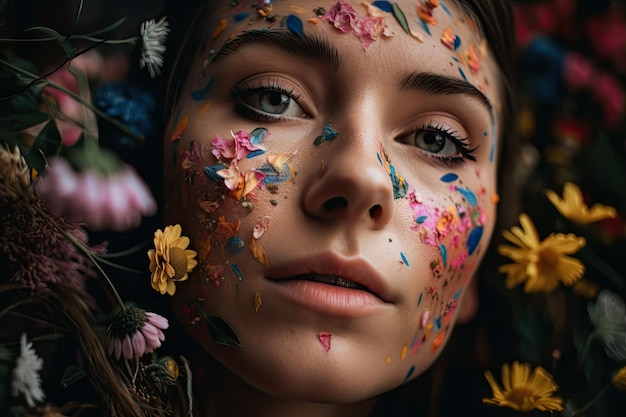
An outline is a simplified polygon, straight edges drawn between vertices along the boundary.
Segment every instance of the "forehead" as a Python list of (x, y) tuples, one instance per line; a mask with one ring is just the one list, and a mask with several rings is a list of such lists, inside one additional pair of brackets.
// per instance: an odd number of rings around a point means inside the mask
[(487, 40), (481, 36), (478, 21), (455, 2), (431, 0), (376, 1), (372, 3), (348, 0), (323, 0), (318, 3), (293, 0), (255, 1), (233, 1), (226, 0), (205, 8), (199, 35), (202, 39), (199, 55), (206, 64), (217, 57), (238, 50), (242, 43), (268, 43), (266, 38), (254, 40), (253, 32), (258, 30), (281, 31), (324, 40), (331, 48), (331, 54), (336, 56), (338, 63), (358, 63), (363, 71), (380, 72), (390, 69), (396, 72), (408, 70), (443, 74), (467, 82), (477, 88), (494, 103), (495, 110), (499, 110), (499, 72), (489, 49)]

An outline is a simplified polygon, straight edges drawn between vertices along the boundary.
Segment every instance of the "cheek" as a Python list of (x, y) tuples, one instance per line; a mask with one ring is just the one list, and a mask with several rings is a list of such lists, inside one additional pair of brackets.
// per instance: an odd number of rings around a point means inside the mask
[[(222, 131), (229, 132), (227, 136), (216, 134), (200, 140), (187, 140), (183, 137), (170, 145), (173, 163), (167, 174), (168, 191), (166, 217), (169, 221), (183, 224), (183, 228), (190, 231), (193, 246), (198, 253), (199, 267), (196, 274), (213, 287), (218, 288), (227, 282), (231, 288), (244, 279), (245, 268), (240, 265), (256, 260), (261, 267), (270, 268), (270, 260), (262, 246), (262, 237), (270, 227), (271, 217), (281, 210), (278, 199), (283, 188), (290, 187), (296, 174), (293, 163), (294, 153), (273, 153), (264, 140), (272, 134), (265, 128), (259, 127), (249, 131), (226, 128)], [(193, 129), (189, 133), (203, 132), (203, 129)]]
[(431, 260), (419, 264), (424, 278), (416, 284), (416, 313), (419, 317), (416, 330), (410, 343), (407, 347), (409, 354), (418, 355), (414, 366), (433, 360), (439, 353), (452, 329), (456, 310), (461, 298), (481, 259), (494, 223), (494, 205), (491, 194), (482, 188), (480, 181), (471, 181), (471, 186), (465, 185), (456, 174), (449, 174), (440, 178), (440, 184), (428, 187), (420, 185), (419, 190), (428, 190), (428, 196), (410, 185), (405, 199), (409, 210), (402, 211), (409, 216), (410, 232), (407, 236), (414, 242), (414, 256), (427, 253)]

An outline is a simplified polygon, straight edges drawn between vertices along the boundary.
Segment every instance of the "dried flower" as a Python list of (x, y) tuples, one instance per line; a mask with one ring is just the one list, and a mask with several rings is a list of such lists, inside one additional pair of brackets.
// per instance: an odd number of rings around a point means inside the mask
[[(83, 292), (86, 298), (90, 299), (84, 291), (86, 278), (96, 276), (91, 263), (58, 228), (62, 229), (83, 246), (88, 247), (87, 235), (83, 229), (61, 217), (51, 214), (45, 206), (29, 191), (24, 199), (15, 204), (5, 205), (0, 212), (0, 262), (3, 266), (1, 277), (8, 277), (10, 282), (18, 283), (32, 290), (45, 288), (49, 284), (64, 286)], [(104, 252), (104, 246), (88, 248), (94, 253)]]
[(108, 176), (91, 169), (78, 173), (62, 158), (57, 157), (50, 160), (50, 167), (45, 175), (37, 179), (36, 188), (42, 199), (54, 213), (67, 218), (71, 221), (85, 223), (89, 229), (96, 231), (106, 229), (117, 231), (123, 231), (136, 226), (140, 223), (142, 215), (152, 215), (157, 211), (156, 203), (146, 185), (138, 176), (134, 169), (126, 165), (118, 173)]
[(588, 308), (589, 316), (598, 334), (603, 342), (606, 353), (611, 358), (617, 361), (626, 361), (626, 306), (622, 298), (610, 290), (602, 290), (598, 295), (596, 303), (589, 303)]
[(155, 248), (147, 252), (150, 260), (150, 269), (152, 276), (151, 280), (153, 288), (163, 294), (167, 293), (172, 296), (176, 291), (175, 281), (184, 281), (188, 279), (188, 273), (192, 271), (197, 264), (196, 255), (196, 251), (187, 249), (190, 242), (188, 237), (181, 235), (182, 230), (181, 225), (167, 226), (162, 232), (159, 228), (154, 235), (154, 242)]
[(527, 412), (536, 409), (542, 411), (563, 411), (562, 398), (552, 396), (558, 388), (550, 374), (540, 366), (535, 368), (532, 372), (530, 364), (521, 364), (515, 361), (512, 365), (506, 364), (502, 365), (502, 378), (503, 388), (496, 382), (491, 372), (487, 371), (485, 375), (493, 392), (493, 398), (483, 398), (483, 403), (503, 407), (508, 407), (518, 411)]
[(41, 382), (39, 372), (43, 366), (43, 360), (37, 356), (35, 352), (32, 348), (32, 342), (27, 342), (27, 335), (22, 333), (20, 341), (20, 356), (17, 358), (15, 367), (12, 374), (13, 378), (11, 384), (11, 391), (13, 396), (17, 396), (21, 393), (24, 397), (29, 407), (34, 407), (36, 403), (44, 400), (45, 395), (40, 386)]
[(504, 245), (498, 247), (499, 253), (512, 259), (515, 263), (503, 265), (499, 268), (500, 272), (507, 273), (506, 287), (511, 288), (526, 281), (524, 289), (525, 293), (538, 292), (549, 292), (554, 290), (561, 281), (566, 285), (572, 285), (582, 277), (585, 269), (583, 264), (579, 260), (565, 255), (574, 254), (585, 245), (585, 239), (571, 234), (552, 234), (541, 242), (534, 224), (526, 214), (521, 214), (519, 218), (522, 228), (515, 226), (509, 231), (504, 231), (502, 236), (519, 247)]
[(0, 205), (4, 205), (16, 202), (29, 193), (31, 181), (30, 181), (28, 165), (22, 156), (18, 145), (11, 150), (8, 144), (4, 144), (4, 146), (0, 146)]
[(169, 32), (168, 24), (166, 17), (162, 17), (157, 23), (153, 18), (142, 23), (140, 30), (142, 45), (141, 49), (140, 66), (142, 69), (146, 67), (151, 77), (154, 78), (161, 73), (160, 69), (163, 65), (163, 54), (166, 49), (164, 44)]
[(140, 357), (147, 353), (151, 353), (155, 349), (160, 347), (165, 338), (163, 333), (169, 326), (167, 319), (155, 313), (147, 312), (137, 307), (131, 306), (118, 313), (109, 327), (107, 334), (107, 348), (110, 355), (119, 360), (121, 356), (128, 360), (134, 357)]
[(549, 200), (565, 218), (579, 224), (586, 224), (610, 218), (615, 218), (617, 214), (616, 210), (612, 207), (600, 204), (595, 204), (590, 208), (584, 203), (581, 190), (576, 184), (569, 182), (565, 182), (563, 189), (563, 198), (559, 197), (554, 191), (550, 190), (546, 191), (546, 195)]

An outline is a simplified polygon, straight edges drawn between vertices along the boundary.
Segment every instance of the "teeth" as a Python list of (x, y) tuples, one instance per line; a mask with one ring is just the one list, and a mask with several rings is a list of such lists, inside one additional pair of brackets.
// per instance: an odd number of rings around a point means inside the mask
[(310, 274), (308, 277), (309, 280), (318, 282), (322, 282), (343, 287), (348, 288), (357, 288), (357, 284), (355, 282), (338, 277), (339, 276), (330, 275)]

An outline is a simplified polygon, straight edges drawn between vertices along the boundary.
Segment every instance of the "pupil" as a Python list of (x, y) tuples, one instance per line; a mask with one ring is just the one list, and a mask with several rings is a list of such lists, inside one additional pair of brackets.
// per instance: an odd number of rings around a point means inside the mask
[(281, 104), (285, 101), (284, 99), (284, 95), (280, 93), (272, 93), (269, 98), (270, 105), (277, 106)]

